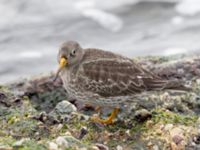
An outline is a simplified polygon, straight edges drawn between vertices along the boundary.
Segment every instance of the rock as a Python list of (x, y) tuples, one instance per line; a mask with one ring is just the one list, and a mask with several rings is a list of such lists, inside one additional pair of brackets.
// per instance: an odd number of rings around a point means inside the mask
[(65, 137), (58, 137), (55, 141), (58, 146), (64, 148), (68, 148), (69, 146), (68, 142), (65, 140)]
[(118, 150), (123, 150), (123, 147), (119, 145), (115, 148)]
[(13, 144), (13, 147), (18, 148), (24, 145), (23, 144), (23, 143), (30, 140), (29, 138), (24, 138), (18, 141)]
[(64, 101), (58, 103), (55, 108), (55, 110), (57, 113), (64, 114), (71, 114), (72, 112), (76, 112), (77, 110), (77, 108), (72, 104), (66, 100), (62, 100)]
[(110, 149), (106, 146), (102, 144), (98, 143), (96, 144), (95, 144), (99, 149), (100, 150), (108, 150)]
[(176, 135), (172, 137), (173, 142), (177, 144), (177, 145), (180, 144), (183, 139), (184, 138), (178, 135)]
[(200, 134), (198, 134), (198, 135), (194, 137), (193, 142), (194, 140), (195, 144), (200, 144)]
[(88, 132), (88, 131), (87, 127), (82, 127), (80, 131), (80, 133), (78, 139), (82, 139)]
[(158, 145), (155, 145), (151, 148), (154, 150), (159, 150), (159, 149)]
[(183, 137), (184, 130), (180, 128), (177, 127), (172, 129), (171, 128), (170, 133), (171, 137), (173, 138), (173, 137), (178, 135), (179, 136)]
[(63, 124), (59, 124), (56, 129), (58, 130), (56, 131), (60, 131), (63, 127)]
[(138, 122), (142, 122), (150, 118), (151, 118), (152, 115), (151, 114), (148, 110), (144, 109), (142, 109), (135, 112), (135, 118)]
[(2, 145), (0, 145), (0, 150), (13, 150), (13, 148), (8, 146)]
[(0, 92), (0, 100), (2, 100), (6, 98), (6, 95), (5, 94)]
[(83, 148), (87, 148), (89, 147), (85, 144), (84, 144), (80, 141), (72, 136), (62, 136), (58, 137), (55, 141), (55, 143), (60, 147), (62, 148), (60, 149), (64, 149), (72, 147), (76, 148), (77, 147), (79, 149)]
[(92, 146), (91, 149), (92, 150), (98, 150), (100, 149), (96, 146)]
[(173, 124), (166, 124), (164, 128), (165, 131), (168, 131), (172, 129), (173, 128)]
[(49, 142), (49, 150), (58, 150), (58, 145), (57, 144), (53, 142)]
[(87, 150), (87, 148), (83, 147), (85, 148), (78, 148), (78, 150)]
[(57, 104), (55, 108), (48, 114), (48, 120), (52, 123), (59, 123), (68, 122), (68, 121), (71, 117), (73, 113), (77, 111), (77, 109), (74, 105), (69, 102), (65, 100)]

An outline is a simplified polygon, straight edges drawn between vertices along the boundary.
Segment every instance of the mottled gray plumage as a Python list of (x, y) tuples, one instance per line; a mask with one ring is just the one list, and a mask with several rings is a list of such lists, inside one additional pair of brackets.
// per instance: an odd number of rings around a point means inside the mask
[(147, 91), (169, 89), (178, 87), (179, 86), (170, 81), (161, 79), (155, 75), (141, 67), (140, 65), (136, 64), (133, 60), (123, 56), (110, 52), (92, 48), (82, 49), (78, 43), (73, 41), (70, 41), (63, 44), (59, 50), (58, 59), (59, 60), (64, 57), (68, 60), (68, 64), (62, 69), (61, 73), (61, 77), (65, 88), (71, 96), (86, 103), (89, 103), (101, 106), (110, 106), (117, 107), (134, 101), (135, 95)]

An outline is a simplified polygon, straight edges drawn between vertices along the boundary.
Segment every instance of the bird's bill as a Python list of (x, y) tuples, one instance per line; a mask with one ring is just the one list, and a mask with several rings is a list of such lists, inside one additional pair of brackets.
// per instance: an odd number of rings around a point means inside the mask
[(54, 80), (55, 82), (58, 77), (60, 72), (68, 63), (67, 59), (63, 57), (62, 57), (59, 62), (59, 68), (57, 72), (56, 71), (56, 75)]

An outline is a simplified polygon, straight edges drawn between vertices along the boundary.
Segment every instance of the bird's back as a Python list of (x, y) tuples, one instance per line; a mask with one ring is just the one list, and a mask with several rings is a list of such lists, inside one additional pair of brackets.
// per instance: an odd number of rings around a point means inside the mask
[(147, 91), (155, 90), (170, 89), (178, 88), (178, 86), (171, 81), (166, 80), (162, 79), (150, 72), (146, 70), (129, 58), (109, 52), (96, 49), (85, 49), (85, 54), (79, 68), (77, 75), (77, 81), (79, 84), (79, 88), (82, 87), (85, 91), (105, 97), (122, 96), (132, 95)]

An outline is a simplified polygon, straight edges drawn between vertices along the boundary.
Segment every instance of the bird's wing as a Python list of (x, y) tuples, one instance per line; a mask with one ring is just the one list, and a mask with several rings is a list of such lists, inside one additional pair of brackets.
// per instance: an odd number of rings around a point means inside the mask
[(161, 80), (152, 74), (141, 67), (131, 60), (129, 59), (121, 59), (114, 58), (110, 59), (101, 59), (93, 60), (85, 62), (81, 65), (81, 69), (78, 71), (77, 76), (77, 81), (79, 82), (79, 86), (80, 86), (86, 90), (105, 97), (114, 96), (120, 96), (139, 93), (143, 92), (143, 91), (157, 88), (161, 88), (165, 82)]

